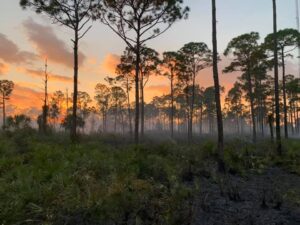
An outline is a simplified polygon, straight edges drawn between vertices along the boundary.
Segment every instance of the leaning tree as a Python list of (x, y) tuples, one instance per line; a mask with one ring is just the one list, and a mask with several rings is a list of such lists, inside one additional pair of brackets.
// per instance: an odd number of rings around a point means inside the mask
[(106, 25), (123, 40), (130, 49), (135, 52), (135, 127), (134, 132), (135, 142), (139, 144), (139, 85), (141, 53), (142, 47), (146, 42), (159, 36), (165, 32), (177, 21), (188, 15), (189, 8), (183, 6), (183, 0), (163, 0), (159, 1), (149, 0), (124, 0), (120, 1), (116, 0), (103, 0), (99, 6), (94, 12), (94, 18), (99, 20)]
[(53, 21), (53, 22), (64, 26), (70, 28), (74, 32), (74, 36), (72, 40), (73, 44), (74, 60), (74, 87), (73, 104), (72, 111), (73, 109), (71, 132), (70, 131), (71, 138), (73, 142), (77, 140), (77, 109), (78, 75), (79, 64), (78, 49), (79, 42), (86, 34), (90, 30), (91, 26), (86, 26), (91, 19), (91, 10), (99, 4), (100, 0), (20, 0), (20, 5), (24, 8), (30, 8), (34, 9), (36, 13), (43, 13), (49, 16)]
[(3, 113), (3, 131), (6, 127), (6, 100), (8, 100), (12, 92), (14, 87), (14, 83), (12, 81), (6, 80), (0, 80), (0, 90), (1, 102)]

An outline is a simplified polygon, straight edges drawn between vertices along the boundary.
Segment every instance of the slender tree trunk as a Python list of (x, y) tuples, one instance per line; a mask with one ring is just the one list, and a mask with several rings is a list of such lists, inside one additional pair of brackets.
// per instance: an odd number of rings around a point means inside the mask
[(300, 127), (299, 128), (300, 123), (299, 118), (299, 107), (297, 101), (295, 104), (296, 114), (297, 121), (296, 119), (297, 123), (296, 124), (298, 133), (299, 133)]
[(116, 133), (117, 129), (117, 113), (118, 115), (117, 109), (117, 105), (115, 106), (114, 119), (114, 133)]
[(283, 90), (283, 96), (284, 118), (284, 127), (285, 137), (287, 140), (288, 136), (288, 120), (287, 103), (286, 89), (286, 85), (285, 68), (285, 61), (284, 50), (282, 47), (281, 51), (282, 63), (282, 74)]
[(107, 132), (107, 111), (105, 111), (104, 118), (104, 131)]
[(282, 153), (281, 139), (280, 126), (280, 109), (279, 90), (278, 71), (278, 52), (277, 45), (278, 47), (277, 30), (277, 13), (276, 0), (272, 0), (273, 2), (273, 22), (274, 42), (274, 66), (275, 94), (275, 104), (276, 124), (276, 136), (277, 150), (279, 155), (283, 154)]
[(240, 122), (239, 124), (240, 120), (239, 116), (238, 115), (236, 119), (237, 127), (237, 134), (240, 135)]
[(193, 123), (194, 109), (195, 93), (195, 84), (196, 72), (194, 67), (192, 86), (192, 96), (190, 106), (190, 110), (189, 131), (189, 141), (192, 141), (193, 139)]
[(135, 75), (135, 132), (134, 130), (135, 138), (135, 143), (138, 144), (139, 144), (139, 82), (140, 64), (140, 49), (139, 36), (138, 34), (138, 39), (136, 49)]
[(123, 113), (121, 110), (121, 116), (122, 130), (122, 134), (124, 137), (125, 132), (125, 128), (124, 119)]
[(249, 70), (247, 73), (248, 87), (248, 89), (250, 101), (250, 106), (252, 126), (252, 135), (253, 143), (256, 143), (256, 119), (254, 107), (254, 100), (252, 84), (251, 76)]
[(290, 121), (292, 133), (294, 136), (294, 126), (293, 113), (293, 109), (291, 101), (289, 103), (289, 107)]
[(44, 73), (45, 77), (44, 84), (44, 104), (42, 109), (43, 111), (42, 113), (43, 117), (42, 126), (44, 135), (47, 131), (47, 128), (48, 124), (47, 126), (48, 118), (48, 107), (47, 103), (48, 95), (48, 83), (47, 66), (47, 60), (46, 58), (45, 65), (45, 69)]
[(102, 112), (102, 130), (104, 134), (105, 132), (105, 114), (106, 113)]
[(297, 121), (296, 112), (296, 105), (294, 100), (293, 103), (293, 113), (292, 111), (294, 120), (294, 125), (296, 133), (298, 133)]
[(190, 135), (191, 137), (190, 132), (190, 104), (188, 99), (188, 106), (189, 104), (188, 109), (188, 111), (186, 115), (186, 119), (185, 124), (186, 128), (185, 126), (187, 134), (188, 142), (190, 142)]
[(269, 127), (270, 131), (271, 141), (273, 142), (274, 141), (273, 126), (273, 115), (269, 115), (268, 118)]
[(170, 78), (171, 84), (171, 105), (170, 124), (171, 136), (173, 139), (174, 135), (174, 99), (173, 80), (174, 76), (173, 75), (173, 71), (171, 71), (171, 80)]
[(199, 134), (202, 135), (203, 131), (203, 106), (201, 102), (200, 104), (200, 110), (199, 125)]
[(3, 92), (2, 101), (3, 109), (2, 107), (3, 113), (3, 125), (2, 129), (5, 130), (6, 128), (6, 111), (5, 100), (5, 96)]
[(69, 100), (68, 89), (66, 89), (66, 117), (67, 117), (69, 113), (68, 109), (69, 111)]
[(128, 113), (129, 125), (130, 137), (132, 137), (132, 132), (133, 134), (132, 127), (132, 121), (131, 114), (130, 99), (129, 86), (129, 82), (127, 77), (126, 92), (127, 90), (127, 97)]
[(240, 118), (241, 130), (241, 135), (245, 134), (244, 133), (244, 118), (242, 118), (244, 117)]
[(72, 118), (71, 137), (72, 142), (76, 142), (77, 140), (77, 108), (78, 82), (78, 29), (75, 30), (75, 35), (73, 43), (74, 43), (74, 81), (73, 102), (73, 106), (72, 110), (73, 110)]
[(260, 116), (261, 128), (261, 132), (263, 138), (264, 136), (264, 116), (263, 103), (263, 99), (260, 98)]
[(143, 77), (144, 77), (142, 72), (139, 73), (141, 73), (140, 88), (140, 98), (141, 114), (141, 139), (143, 139), (144, 135), (144, 82)]
[(180, 117), (178, 113), (177, 115), (177, 132), (179, 135), (180, 131)]
[(215, 90), (215, 98), (217, 115), (218, 135), (218, 168), (220, 172), (225, 172), (224, 153), (224, 144), (223, 127), (223, 123), (221, 107), (220, 94), (220, 88), (218, 72), (218, 61), (217, 40), (217, 30), (216, 9), (216, 1), (212, 0), (212, 25), (213, 29), (212, 33), (213, 53), (213, 74)]

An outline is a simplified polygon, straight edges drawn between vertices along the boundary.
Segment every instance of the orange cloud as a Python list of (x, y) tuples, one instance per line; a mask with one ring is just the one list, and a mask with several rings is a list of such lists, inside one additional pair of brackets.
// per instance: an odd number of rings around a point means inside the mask
[[(22, 86), (18, 83), (16, 83), (13, 91), (9, 101), (8, 100), (8, 104), (11, 110), (10, 114), (24, 113), (28, 113), (30, 110), (32, 113), (32, 109), (40, 109), (43, 103), (43, 92), (40, 92), (27, 87)], [(38, 110), (33, 110), (36, 112)], [(37, 113), (35, 113), (37, 117)]]
[(1, 63), (0, 61), (0, 75), (2, 75), (6, 74), (9, 70), (9, 65), (4, 63)]
[[(67, 67), (72, 68), (73, 66), (73, 53), (65, 43), (65, 42), (58, 38), (51, 27), (42, 25), (37, 23), (31, 19), (27, 19), (29, 20), (24, 21), (23, 25), (29, 39), (33, 44), (36, 48), (41, 58), (45, 58), (46, 57), (56, 63), (67, 66)], [(86, 57), (83, 53), (79, 52), (79, 65), (82, 65)]]
[(101, 65), (101, 68), (105, 70), (107, 72), (111, 74), (115, 74), (115, 70), (117, 65), (120, 63), (120, 56), (119, 56), (115, 54), (110, 54), (106, 55)]
[[(49, 79), (49, 81), (55, 81), (67, 83), (71, 83), (73, 82), (73, 78), (61, 75), (50, 73), (48, 73)], [(26, 73), (31, 76), (34, 77), (44, 78), (45, 76), (44, 71), (40, 70), (38, 70), (26, 69), (25, 72)]]

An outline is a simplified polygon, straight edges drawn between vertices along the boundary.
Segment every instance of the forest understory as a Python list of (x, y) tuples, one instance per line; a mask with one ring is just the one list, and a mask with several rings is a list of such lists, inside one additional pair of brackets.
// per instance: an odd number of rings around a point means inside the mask
[(34, 130), (28, 128), (11, 132), (7, 131), (1, 134), (0, 144), (0, 220), (3, 225), (21, 224), (74, 225), (134, 225), (152, 225), (156, 224), (185, 225), (290, 225), (300, 224), (300, 170), (299, 139), (283, 141), (283, 155), (279, 157), (275, 151), (276, 145), (269, 140), (259, 140), (257, 145), (245, 140), (229, 138), (225, 145), (224, 157), (226, 165), (226, 174), (220, 174), (217, 169), (217, 148), (213, 137), (207, 137), (191, 144), (164, 138), (160, 135), (149, 135), (139, 147), (128, 141), (128, 138), (114, 135), (96, 135), (82, 136), (79, 143), (73, 145), (65, 133), (57, 133), (43, 135)]

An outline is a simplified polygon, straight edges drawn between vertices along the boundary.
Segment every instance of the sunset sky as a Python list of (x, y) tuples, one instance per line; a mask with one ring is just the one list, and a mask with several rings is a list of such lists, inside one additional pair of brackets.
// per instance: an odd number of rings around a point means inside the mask
[[(67, 87), (72, 93), (72, 44), (70, 40), (72, 36), (72, 31), (65, 27), (52, 24), (47, 16), (38, 15), (29, 10), (22, 10), (19, 4), (19, 0), (0, 0), (2, 4), (0, 10), (0, 79), (6, 79), (15, 81), (15, 89), (10, 101), (9, 113), (26, 113), (30, 115), (36, 115), (40, 109), (42, 104), (43, 71), (45, 57), (48, 57), (48, 65), (51, 78), (49, 82), (49, 91), (61, 90), (65, 91)], [(113, 32), (99, 22), (94, 22), (92, 30), (87, 35), (80, 44), (80, 59), (79, 90), (88, 92), (93, 97), (95, 84), (103, 81), (104, 77), (114, 74), (114, 68), (118, 61), (118, 57), (123, 52), (125, 45)], [(222, 54), (228, 42), (235, 36), (252, 31), (258, 31), (263, 39), (268, 33), (272, 32), (272, 0), (218, 0), (218, 32), (219, 52)], [(155, 49), (161, 53), (165, 51), (175, 51), (179, 49), (186, 43), (191, 41), (207, 43), (211, 48), (211, 0), (185, 0), (185, 4), (191, 8), (189, 19), (178, 22), (166, 33), (160, 37), (148, 43), (148, 46)], [(295, 28), (296, 21), (295, 16), (295, 0), (278, 0), (278, 28)], [(146, 97), (148, 101), (154, 96), (168, 92), (168, 81), (160, 77), (154, 77), (150, 81), (146, 90)], [(198, 74), (198, 83), (203, 87), (212, 85), (212, 79), (211, 68)], [(221, 84), (228, 90), (236, 79), (237, 74), (224, 74), (220, 74)], [(297, 67), (294, 60), (290, 60), (287, 73), (296, 73)], [(224, 59), (220, 64), (220, 70), (228, 63), (230, 59)]]

